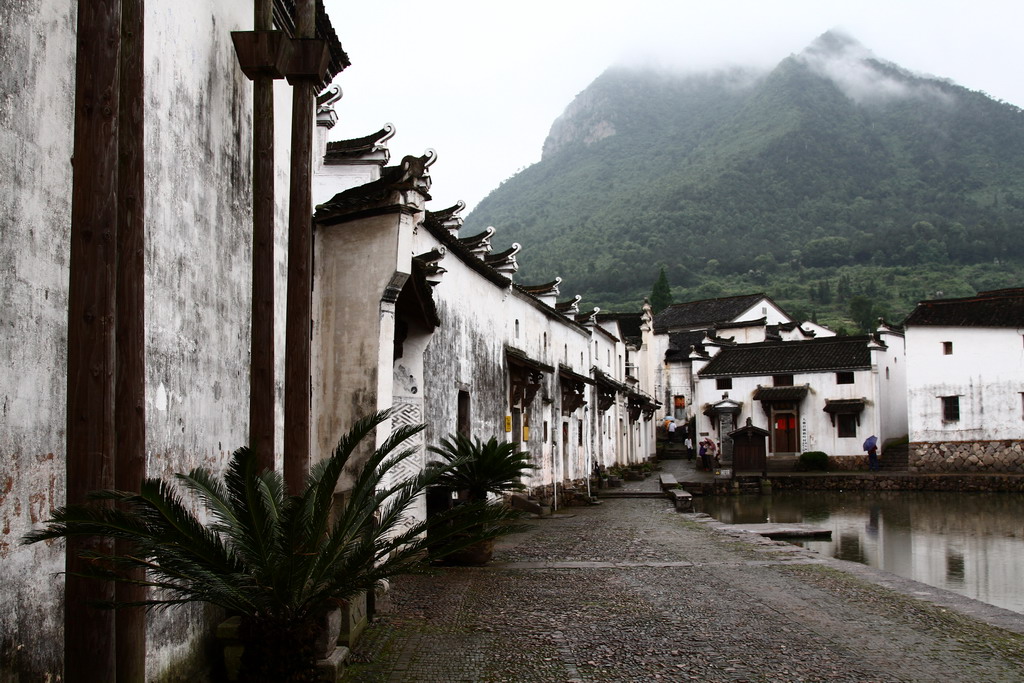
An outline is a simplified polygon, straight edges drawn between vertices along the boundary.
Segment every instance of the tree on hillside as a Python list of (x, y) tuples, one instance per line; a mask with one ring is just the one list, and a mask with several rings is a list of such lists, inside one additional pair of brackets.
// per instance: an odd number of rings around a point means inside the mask
[(668, 307), (673, 303), (673, 299), (664, 266), (662, 267), (658, 278), (653, 286), (650, 298), (650, 302), (653, 312), (656, 314)]

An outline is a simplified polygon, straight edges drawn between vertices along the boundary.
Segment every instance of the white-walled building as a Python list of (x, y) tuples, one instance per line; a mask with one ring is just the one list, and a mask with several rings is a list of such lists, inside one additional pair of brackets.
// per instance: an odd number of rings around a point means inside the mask
[(778, 338), (780, 328), (786, 328), (786, 335), (797, 329), (796, 335), (804, 336), (786, 313), (765, 294), (759, 293), (673, 304), (655, 315), (642, 336), (649, 359), (646, 368), (646, 383), (653, 388), (654, 394), (665, 406), (665, 413), (684, 423), (695, 416), (693, 408), (695, 380), (690, 359), (692, 349), (721, 343), (750, 343), (764, 341), (771, 335)]
[(904, 404), (904, 341), (901, 332), (882, 326), (874, 336), (834, 337), (801, 341), (770, 341), (747, 344), (708, 344), (706, 354), (694, 352), (691, 356), (696, 380), (695, 399), (698, 437), (709, 436), (728, 449), (726, 435), (750, 418), (753, 426), (769, 431), (768, 456), (794, 455), (807, 451), (823, 451), (832, 456), (863, 456), (862, 443), (867, 436), (876, 435), (881, 442), (907, 434)]
[(1024, 466), (1024, 338), (1024, 289), (1007, 289), (980, 293), (973, 297), (920, 302), (905, 321), (907, 349), (907, 392), (911, 467), (923, 471), (1021, 471)]

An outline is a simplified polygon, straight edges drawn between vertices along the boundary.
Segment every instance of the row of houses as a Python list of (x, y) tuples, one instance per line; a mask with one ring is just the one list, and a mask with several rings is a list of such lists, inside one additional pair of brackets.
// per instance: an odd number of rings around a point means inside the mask
[(791, 456), (808, 451), (828, 452), (835, 467), (852, 468), (864, 466), (863, 443), (868, 436), (877, 435), (880, 444), (909, 441), (909, 467), (918, 472), (1024, 472), (1021, 450), (1024, 433), (1024, 288), (981, 292), (973, 297), (921, 302), (899, 328), (882, 322), (871, 335), (838, 337), (823, 327), (794, 321), (764, 293), (672, 305), (654, 317), (643, 347), (654, 357), (648, 382), (678, 420), (693, 420), (698, 438), (708, 436), (730, 449), (728, 433), (747, 421), (766, 432), (769, 457)]

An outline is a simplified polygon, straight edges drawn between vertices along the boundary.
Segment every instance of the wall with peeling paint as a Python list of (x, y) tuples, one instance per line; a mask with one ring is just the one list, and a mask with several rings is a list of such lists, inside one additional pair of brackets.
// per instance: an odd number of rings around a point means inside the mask
[[(146, 168), (147, 468), (149, 476), (166, 476), (202, 465), (220, 471), (233, 450), (247, 441), (250, 280), (252, 86), (237, 66), (229, 31), (252, 27), (252, 8), (244, 3), (212, 3), (207, 0), (183, 0), (172, 5), (148, 4), (146, 19)], [(0, 170), (0, 260), (3, 309), (0, 313), (0, 402), (4, 427), (0, 432), (0, 560), (5, 572), (5, 588), (0, 593), (0, 678), (19, 674), (32, 681), (61, 672), (63, 555), (61, 543), (18, 546), (19, 539), (64, 502), (67, 280), (68, 276), (76, 19), (74, 2), (4, 2), (0, 8)], [(200, 648), (209, 636), (209, 610), (197, 606), (152, 614), (148, 630), (147, 677), (166, 680), (173, 665), (182, 681), (207, 664)], [(284, 287), (291, 90), (281, 81), (276, 87), (277, 155), (277, 377), (283, 376)], [(278, 443), (280, 451), (282, 416), (278, 405)]]
[(0, 592), (0, 679), (15, 671), (44, 674), (61, 671), (62, 597), (64, 559), (60, 543), (19, 546), (20, 538), (64, 502), (67, 292), (70, 222), (70, 211), (76, 9), (71, 2), (0, 2), (0, 179), (0, 301), (0, 421), (0, 564), (3, 568), (4, 588)]
[[(1024, 438), (1024, 338), (1018, 328), (1003, 328), (909, 326), (906, 333), (907, 353), (907, 394), (911, 442), (958, 442)], [(959, 420), (943, 419), (942, 397), (959, 396)], [(952, 354), (944, 353), (944, 342), (952, 343)]]

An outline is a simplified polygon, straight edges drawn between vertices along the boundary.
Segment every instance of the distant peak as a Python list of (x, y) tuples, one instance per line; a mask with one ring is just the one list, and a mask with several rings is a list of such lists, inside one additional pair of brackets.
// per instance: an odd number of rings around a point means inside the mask
[(844, 31), (837, 29), (833, 29), (826, 32), (814, 40), (805, 50), (805, 54), (821, 57), (865, 58), (872, 53), (853, 37)]

